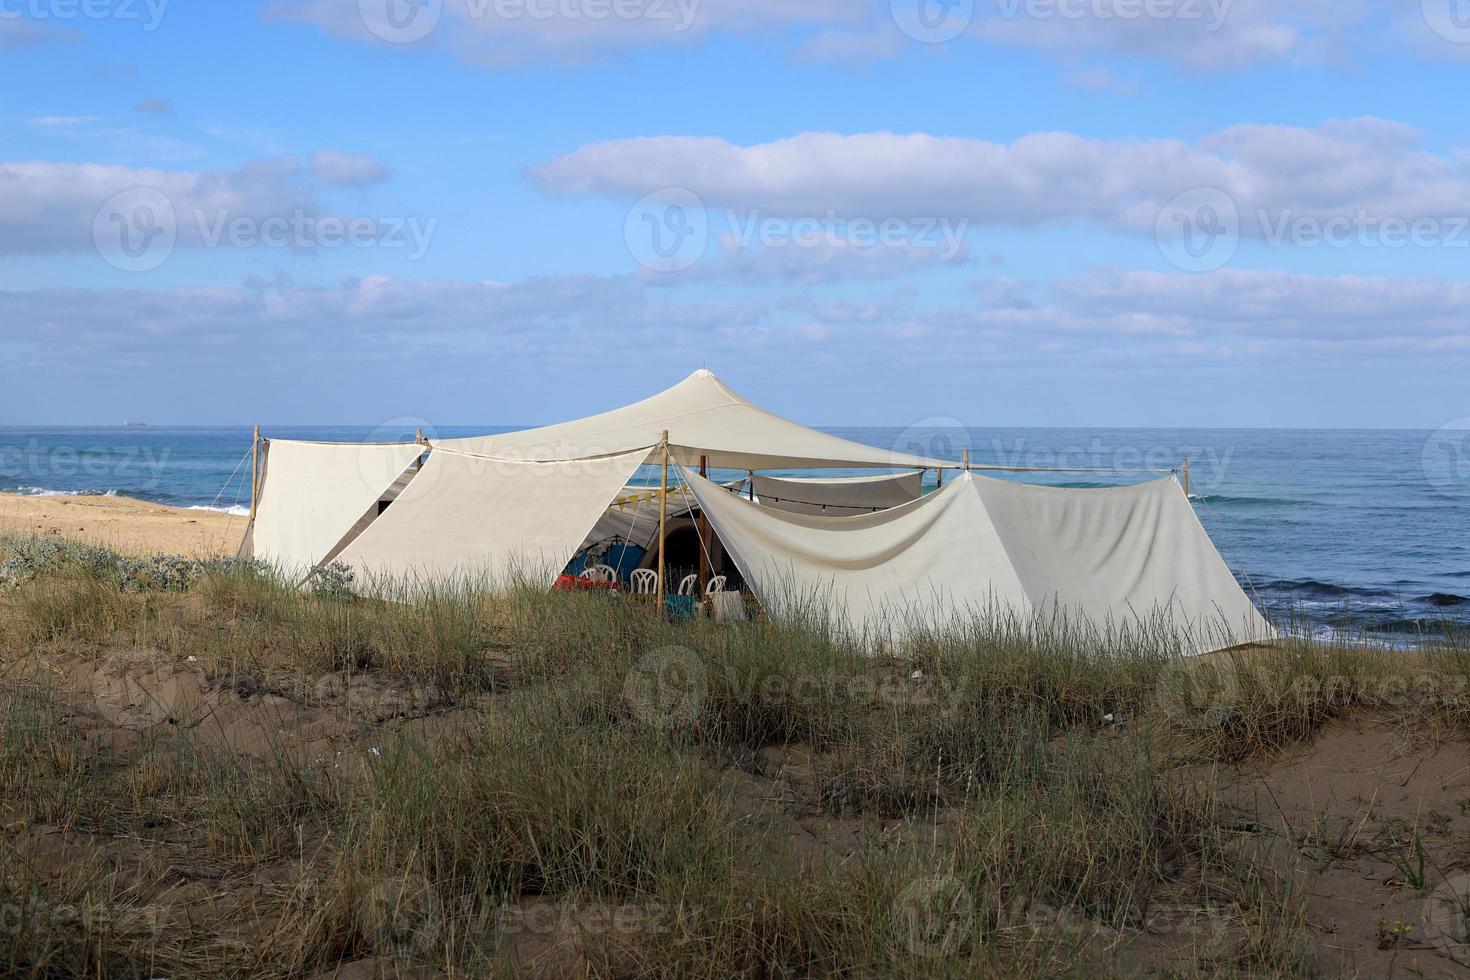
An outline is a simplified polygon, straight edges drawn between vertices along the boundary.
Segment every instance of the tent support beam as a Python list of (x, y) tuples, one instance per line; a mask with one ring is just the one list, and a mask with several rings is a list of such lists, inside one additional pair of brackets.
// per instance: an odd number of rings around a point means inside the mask
[(1188, 458), (1184, 458), (1182, 462), (1181, 472), (1182, 476), (1182, 485), (1186, 498), (1189, 496), (1190, 484), (1190, 466)]
[(963, 470), (968, 473), (971, 468), (971, 452), (968, 448), (963, 451)]
[(259, 424), (253, 427), (252, 448), (252, 477), (250, 515), (249, 520), (253, 523), (257, 515), (259, 490), (260, 450), (261, 439)]
[(666, 583), (667, 571), (665, 553), (667, 522), (667, 502), (669, 457), (668, 430), (663, 430), (660, 445), (661, 465), (661, 481), (659, 495), (659, 514), (656, 604), (657, 614), (663, 616), (665, 609)]
[[(699, 574), (699, 594), (703, 597), (707, 588), (711, 571), (709, 548), (709, 535), (708, 520), (701, 507), (698, 519), (698, 533), (700, 541)], [(700, 455), (700, 475), (708, 479), (708, 455)]]

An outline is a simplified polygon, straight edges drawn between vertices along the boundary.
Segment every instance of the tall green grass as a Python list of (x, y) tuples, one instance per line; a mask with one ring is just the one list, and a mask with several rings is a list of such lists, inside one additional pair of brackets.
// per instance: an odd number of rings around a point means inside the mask
[[(196, 569), (184, 585), (127, 586), (91, 554), (42, 562), (0, 594), (0, 806), (27, 827), (53, 826), (84, 837), (104, 857), (49, 875), (18, 845), (0, 845), (0, 907), (21, 910), (0, 932), (0, 958), (8, 975), (300, 976), (368, 956), (428, 966), (462, 977), (530, 968), (604, 976), (1053, 976), (1128, 970), (1129, 941), (1164, 911), (1192, 925), (1174, 933), (1178, 973), (1295, 975), (1310, 971), (1301, 892), (1242, 854), (1235, 818), (1217, 797), (1218, 767), (1306, 740), (1337, 713), (1368, 708), (1463, 732), (1466, 704), (1446, 694), (1470, 676), (1470, 655), (1452, 647), (1411, 661), (1442, 696), (1385, 698), (1407, 666), (1402, 655), (1285, 641), (1278, 647), (1187, 661), (1159, 631), (1107, 634), (1059, 621), (1048, 632), (1001, 620), (923, 634), (897, 656), (875, 657), (812, 622), (669, 623), (613, 596), (445, 585), (385, 598), (298, 589), (256, 566), (228, 562)], [(370, 675), (385, 684), (430, 685), (443, 696), (416, 719), (344, 724), (325, 754), (302, 751), (296, 731), (280, 730), (262, 752), (183, 724), (124, 734), (46, 665), (104, 657), (120, 647), (148, 651), (214, 681), (251, 678), (241, 692), (282, 691), (316, 711), (322, 675)], [(120, 915), (75, 930), (48, 912), (85, 901), (115, 909), (154, 909), (148, 930)], [(229, 893), (228, 904), (191, 914), (167, 896), (180, 877)]]

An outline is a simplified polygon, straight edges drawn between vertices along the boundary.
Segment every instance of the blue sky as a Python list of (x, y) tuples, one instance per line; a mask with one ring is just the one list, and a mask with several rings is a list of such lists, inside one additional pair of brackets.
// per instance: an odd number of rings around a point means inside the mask
[(0, 422), (371, 423), (411, 414), (446, 425), (547, 422), (631, 401), (707, 365), (752, 398), (809, 423), (902, 425), (942, 417), (970, 425), (1435, 427), (1468, 413), (1470, 174), (1463, 89), (1470, 62), (1470, 4), (1457, 0), (891, 0), (276, 0), (222, 5), (161, 0), (0, 0)]

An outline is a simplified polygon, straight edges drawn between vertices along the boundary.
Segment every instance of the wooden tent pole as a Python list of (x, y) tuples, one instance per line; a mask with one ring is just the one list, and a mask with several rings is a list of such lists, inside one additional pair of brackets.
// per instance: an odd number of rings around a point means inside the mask
[(753, 470), (748, 470), (748, 500), (755, 501), (754, 480), (754, 475)]
[(257, 514), (259, 489), (260, 451), (261, 438), (259, 425), (255, 425), (253, 430), (252, 453), (252, 485), (250, 515), (250, 520), (253, 524)]
[[(700, 543), (699, 570), (699, 594), (703, 596), (707, 587), (711, 570), (709, 558), (708, 523), (702, 507), (698, 519), (698, 532)], [(700, 475), (708, 479), (708, 460), (707, 455), (700, 455)]]
[(971, 452), (968, 448), (963, 451), (963, 467), (965, 472), (969, 472), (971, 468)]
[(664, 615), (667, 573), (665, 552), (667, 521), (667, 503), (669, 458), (668, 431), (664, 429), (661, 439), (661, 482), (659, 496), (658, 556), (657, 561), (658, 568), (656, 597), (658, 615)]
[[(426, 444), (423, 433), (422, 427), (416, 428), (416, 434), (415, 441), (421, 448)], [(416, 471), (422, 469), (422, 453), (415, 458), (414, 467)]]
[(1189, 497), (1190, 483), (1190, 466), (1188, 458), (1185, 458), (1182, 463), (1182, 486), (1186, 497)]
[(937, 474), (937, 489), (943, 487), (944, 471), (943, 467), (936, 470)]

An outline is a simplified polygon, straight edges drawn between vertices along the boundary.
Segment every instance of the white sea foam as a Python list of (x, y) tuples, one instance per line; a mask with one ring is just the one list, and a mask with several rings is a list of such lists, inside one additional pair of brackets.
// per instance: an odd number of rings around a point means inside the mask
[(94, 496), (117, 497), (119, 492), (115, 489), (103, 490), (55, 490), (32, 486), (19, 486), (7, 492), (15, 493), (19, 495), (48, 497), (53, 496)]
[(248, 506), (240, 505), (222, 506), (195, 505), (185, 508), (191, 510), (200, 510), (225, 513), (234, 516), (248, 516), (250, 511)]

